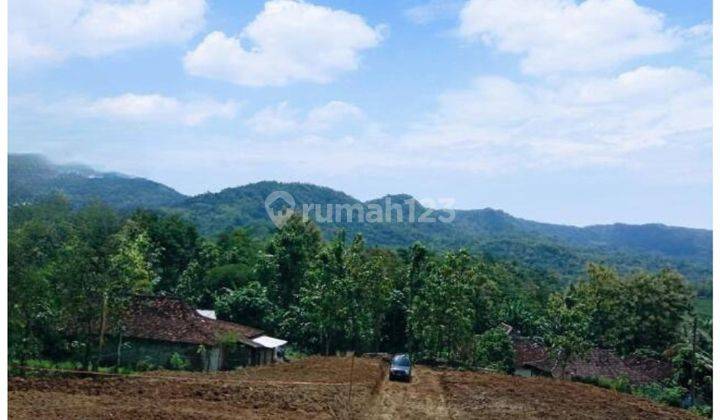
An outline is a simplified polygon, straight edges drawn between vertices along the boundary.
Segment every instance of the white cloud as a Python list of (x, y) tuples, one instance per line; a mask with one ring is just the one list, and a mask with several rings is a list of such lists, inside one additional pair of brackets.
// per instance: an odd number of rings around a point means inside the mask
[[(581, 77), (552, 81), (516, 82), (503, 77), (479, 76), (468, 88), (446, 92), (438, 96), (437, 107), (429, 114), (418, 117), (394, 134), (381, 130), (354, 105), (333, 101), (303, 113), (284, 102), (261, 110), (245, 122), (256, 134), (284, 141), (284, 150), (291, 144), (301, 144), (325, 151), (320, 157), (346, 153), (343, 162), (353, 156), (367, 166), (417, 169), (422, 168), (491, 174), (514, 173), (609, 166), (636, 167), (652, 167), (657, 176), (686, 169), (665, 167), (658, 156), (695, 156), (709, 144), (711, 127), (712, 84), (710, 79), (700, 73), (678, 67), (656, 67), (642, 66), (613, 77)], [(328, 166), (331, 159), (313, 160), (304, 152), (303, 159)]]
[(632, 0), (588, 0), (578, 3), (573, 0), (469, 0), (461, 12), (459, 34), (469, 40), (479, 40), (502, 51), (522, 55), (522, 71), (532, 74), (548, 74), (556, 72), (587, 71), (612, 68), (631, 59), (669, 52), (683, 43), (683, 36), (678, 28), (668, 28), (664, 21), (664, 16), (652, 9), (639, 6)]
[(419, 25), (427, 24), (437, 20), (443, 19), (454, 18), (462, 7), (464, 3), (460, 0), (430, 0), (429, 2), (423, 3), (409, 8), (404, 11), (405, 16), (412, 22)]
[(467, 168), (492, 171), (539, 167), (573, 167), (590, 165), (631, 163), (637, 155), (651, 149), (663, 148), (668, 151), (692, 141), (699, 147), (709, 142), (712, 123), (712, 81), (697, 72), (675, 67), (665, 68), (641, 67), (612, 78), (591, 78), (575, 79), (553, 84), (520, 83), (497, 77), (479, 77), (469, 89), (444, 93), (440, 98), (438, 109), (414, 127), (404, 142), (413, 149), (446, 151), (462, 158)]
[(303, 116), (301, 112), (293, 108), (286, 102), (264, 108), (257, 112), (245, 122), (254, 131), (260, 134), (273, 135), (285, 135), (289, 134), (298, 137), (334, 131), (342, 131), (347, 132), (359, 127), (358, 123), (365, 122), (364, 112), (355, 105), (340, 101), (331, 101), (323, 105), (311, 109)]
[(362, 121), (364, 118), (364, 114), (361, 109), (354, 105), (340, 101), (331, 101), (324, 105), (313, 109), (309, 112), (305, 123), (308, 128), (313, 131), (318, 131), (327, 130), (340, 124), (349, 122)]
[(245, 122), (255, 132), (263, 134), (280, 134), (292, 132), (298, 128), (301, 124), (299, 117), (298, 112), (289, 106), (287, 102), (283, 102), (278, 105), (267, 107), (257, 112)]
[(206, 5), (204, 0), (144, 0), (122, 1), (92, 0), (29, 0), (9, 2), (9, 61), (14, 65), (48, 61), (60, 61), (72, 56), (92, 57), (105, 55), (124, 50), (154, 45), (184, 42), (194, 35), (204, 26), (204, 16)]
[(340, 73), (356, 69), (359, 64), (359, 52), (374, 47), (381, 41), (381, 28), (370, 28), (361, 16), (341, 10), (336, 10), (299, 1), (283, 0), (271, 0), (266, 3), (262, 12), (235, 37), (216, 31), (211, 33), (193, 50), (184, 56), (184, 65), (187, 72), (192, 75), (227, 81), (240, 85), (257, 86), (273, 85), (278, 86), (297, 81), (326, 83), (337, 77)]
[(126, 93), (121, 95), (91, 99), (75, 97), (56, 102), (47, 103), (36, 97), (12, 97), (12, 104), (14, 109), (28, 110), (33, 113), (43, 113), (56, 116), (79, 118), (93, 118), (109, 120), (171, 124), (180, 124), (190, 126), (198, 125), (215, 118), (230, 119), (234, 117), (239, 106), (236, 102), (230, 101), (221, 102), (212, 99), (183, 100), (158, 94), (142, 94)]
[(693, 52), (696, 58), (703, 60), (708, 64), (708, 68), (712, 63), (712, 44), (713, 40), (712, 33), (712, 25), (709, 23), (700, 23), (689, 28), (681, 30), (679, 33), (685, 43)]

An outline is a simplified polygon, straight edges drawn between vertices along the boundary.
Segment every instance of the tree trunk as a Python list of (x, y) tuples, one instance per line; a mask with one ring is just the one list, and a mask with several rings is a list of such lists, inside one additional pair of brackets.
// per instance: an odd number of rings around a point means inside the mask
[(105, 332), (107, 325), (107, 307), (108, 301), (107, 294), (103, 294), (103, 299), (101, 313), (101, 322), (99, 334), (98, 350), (96, 360), (95, 366), (93, 366), (93, 370), (97, 370), (101, 361), (104, 344), (105, 336)]
[(91, 333), (92, 329), (91, 325), (91, 321), (88, 321), (86, 325), (86, 335), (83, 341), (84, 345), (83, 358), (83, 370), (90, 370), (90, 361)]
[(565, 380), (566, 378), (566, 368), (569, 360), (569, 356), (565, 355), (564, 354), (562, 359), (561, 366), (561, 379)]
[(115, 372), (119, 372), (120, 365), (121, 361), (122, 338), (122, 330), (120, 330), (118, 334), (118, 343), (117, 348), (116, 357)]

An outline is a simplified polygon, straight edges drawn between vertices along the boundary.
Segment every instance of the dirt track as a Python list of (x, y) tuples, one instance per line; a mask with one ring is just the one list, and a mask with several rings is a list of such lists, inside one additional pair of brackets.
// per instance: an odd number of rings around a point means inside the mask
[(412, 383), (383, 381), (378, 393), (373, 398), (366, 417), (372, 419), (464, 419), (471, 418), (494, 419), (542, 419), (546, 418), (569, 419), (635, 419), (639, 418), (690, 419), (697, 418), (686, 411), (655, 404), (643, 399), (583, 384), (542, 378), (527, 378), (474, 372), (438, 371), (422, 366), (416, 366)]
[[(78, 378), (62, 377), (30, 378), (11, 378), (9, 390), (9, 418), (105, 418), (196, 419), (264, 418), (453, 419), (480, 418), (499, 419), (522, 418), (603, 419), (696, 418), (686, 411), (655, 404), (643, 399), (583, 384), (542, 378), (527, 378), (472, 372), (440, 371), (416, 365), (412, 383), (388, 382), (385, 367), (379, 360), (313, 357), (301, 361), (281, 365), (253, 368), (239, 371), (207, 374), (199, 373), (153, 372), (141, 377)], [(354, 367), (352, 393), (349, 386), (351, 363)]]
[(378, 393), (373, 399), (366, 418), (375, 419), (420, 419), (424, 418), (441, 419), (450, 418), (445, 402), (444, 394), (438, 379), (438, 373), (422, 366), (416, 366), (413, 372), (413, 378), (410, 383), (391, 381), (384, 379)]

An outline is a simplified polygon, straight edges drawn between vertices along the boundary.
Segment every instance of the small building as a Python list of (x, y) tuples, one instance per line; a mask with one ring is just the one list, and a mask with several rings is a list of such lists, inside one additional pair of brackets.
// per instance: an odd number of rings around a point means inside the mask
[[(262, 330), (239, 324), (215, 319), (201, 314), (185, 302), (177, 298), (160, 296), (135, 296), (132, 301), (123, 320), (124, 329), (122, 337), (114, 337), (112, 341), (120, 353), (120, 365), (136, 365), (140, 363), (156, 366), (169, 366), (171, 357), (176, 353), (188, 364), (187, 368), (210, 371), (233, 369), (237, 367), (269, 363), (274, 360), (275, 349), (252, 340), (264, 336)], [(114, 364), (118, 358), (112, 354), (103, 359)]]
[(253, 343), (259, 344), (267, 348), (273, 349), (273, 361), (277, 361), (280, 357), (280, 353), (284, 345), (287, 344), (287, 341), (265, 335), (260, 336), (252, 339)]
[[(568, 379), (577, 378), (603, 378), (615, 379), (626, 376), (632, 385), (640, 385), (658, 381), (665, 379), (672, 375), (672, 364), (667, 360), (636, 356), (621, 357), (612, 350), (608, 349), (592, 348), (585, 357), (581, 357), (570, 360), (565, 369), (564, 377)], [(512, 336), (513, 345), (515, 352), (515, 374), (521, 376), (536, 376), (563, 377), (562, 368), (551, 358), (548, 350), (541, 341), (528, 337)]]

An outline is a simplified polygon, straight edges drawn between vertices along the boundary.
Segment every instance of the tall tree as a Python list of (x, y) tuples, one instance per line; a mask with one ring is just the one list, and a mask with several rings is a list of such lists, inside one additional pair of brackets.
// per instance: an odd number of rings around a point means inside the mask
[(219, 293), (215, 299), (214, 306), (218, 318), (224, 320), (252, 326), (263, 329), (272, 328), (273, 324), (274, 306), (268, 298), (266, 288), (256, 281), (252, 281), (247, 284), (233, 290), (227, 289), (221, 293)]
[(561, 371), (561, 377), (565, 377), (567, 364), (576, 359), (585, 357), (592, 345), (588, 337), (589, 319), (585, 311), (567, 296), (561, 293), (552, 294), (548, 302), (547, 319), (545, 337), (545, 341), (549, 344), (551, 356)]
[(368, 253), (362, 235), (358, 233), (353, 240), (352, 244), (347, 252), (347, 283), (345, 289), (346, 295), (345, 302), (349, 307), (348, 329), (350, 333), (351, 346), (352, 350), (378, 350), (383, 320), (389, 305), (391, 282), (382, 265), (383, 260)]
[(212, 282), (208, 281), (208, 273), (222, 261), (220, 248), (214, 243), (205, 239), (198, 240), (198, 247), (196, 255), (189, 263), (181, 275), (174, 292), (178, 296), (193, 305), (201, 307), (210, 307), (215, 298), (217, 290), (213, 286)]
[(461, 361), (468, 360), (472, 357), (473, 325), (475, 314), (471, 298), (473, 294), (472, 286), (474, 282), (470, 258), (466, 251), (447, 254), (439, 264), (432, 269), (413, 301), (409, 317), (410, 330), (417, 350), (420, 355), (438, 360)]
[(140, 210), (133, 214), (132, 218), (147, 231), (150, 239), (159, 251), (158, 262), (159, 280), (154, 286), (154, 291), (172, 293), (177, 288), (180, 277), (192, 260), (196, 258), (200, 244), (199, 237), (195, 226), (185, 221), (179, 215), (162, 215), (152, 211)]
[(320, 249), (321, 243), (321, 234), (312, 221), (305, 220), (299, 215), (292, 215), (273, 237), (267, 249), (267, 260), (262, 262), (265, 266), (263, 270), (276, 271), (269, 276), (274, 280), (274, 288), (269, 291), (280, 306), (286, 308), (297, 303), (297, 295), (303, 283), (307, 270)]
[(631, 349), (646, 348), (662, 352), (670, 345), (678, 341), (681, 333), (680, 327), (692, 310), (692, 292), (682, 276), (674, 271), (665, 269), (655, 274), (642, 273), (631, 277), (628, 284), (629, 292), (636, 300), (634, 308), (635, 315), (634, 332), (629, 344)]
[(515, 354), (512, 342), (508, 334), (501, 328), (497, 327), (488, 330), (476, 337), (475, 348), (475, 358), (474, 362), (478, 365), (493, 370), (504, 372), (509, 374), (513, 372), (515, 364)]
[(349, 315), (351, 308), (347, 307), (345, 301), (347, 294), (344, 290), (347, 285), (347, 276), (344, 232), (340, 232), (335, 239), (322, 248), (308, 271), (306, 280), (300, 290), (298, 304), (294, 308), (293, 321), (288, 329), (300, 333), (304, 340), (314, 346), (317, 351), (322, 351), (326, 355), (344, 346), (346, 341), (345, 322)]
[(255, 265), (260, 247), (257, 240), (253, 238), (247, 229), (239, 228), (228, 232), (222, 233), (218, 238), (217, 244), (220, 254), (220, 260), (222, 264), (243, 264), (247, 266)]
[[(69, 222), (67, 212), (58, 212), (49, 217), (29, 217), (20, 222), (16, 220), (8, 232), (8, 328), (10, 358), (23, 362), (25, 358), (37, 356), (41, 351), (49, 351), (48, 346), (57, 340), (57, 301), (54, 297), (47, 267), (58, 257), (58, 251), (73, 233), (73, 228)], [(41, 208), (46, 204), (41, 204), (37, 206)], [(55, 202), (50, 205), (55, 208)]]
[(587, 272), (587, 278), (579, 282), (571, 289), (570, 296), (580, 310), (584, 311), (589, 320), (588, 331), (588, 338), (597, 346), (605, 348), (613, 348), (624, 353), (630, 352), (629, 344), (634, 340), (635, 328), (637, 321), (635, 310), (639, 296), (633, 295), (625, 282), (621, 280), (617, 273), (610, 268), (594, 264), (589, 264)]
[(103, 355), (106, 333), (111, 332), (117, 336), (123, 334), (123, 318), (133, 294), (150, 292), (154, 283), (158, 281), (159, 277), (155, 270), (159, 253), (151, 241), (145, 229), (133, 220), (128, 220), (120, 231), (113, 237), (115, 249), (109, 260), (109, 274), (105, 283), (100, 288), (102, 303), (99, 326), (98, 357), (97, 367)]

